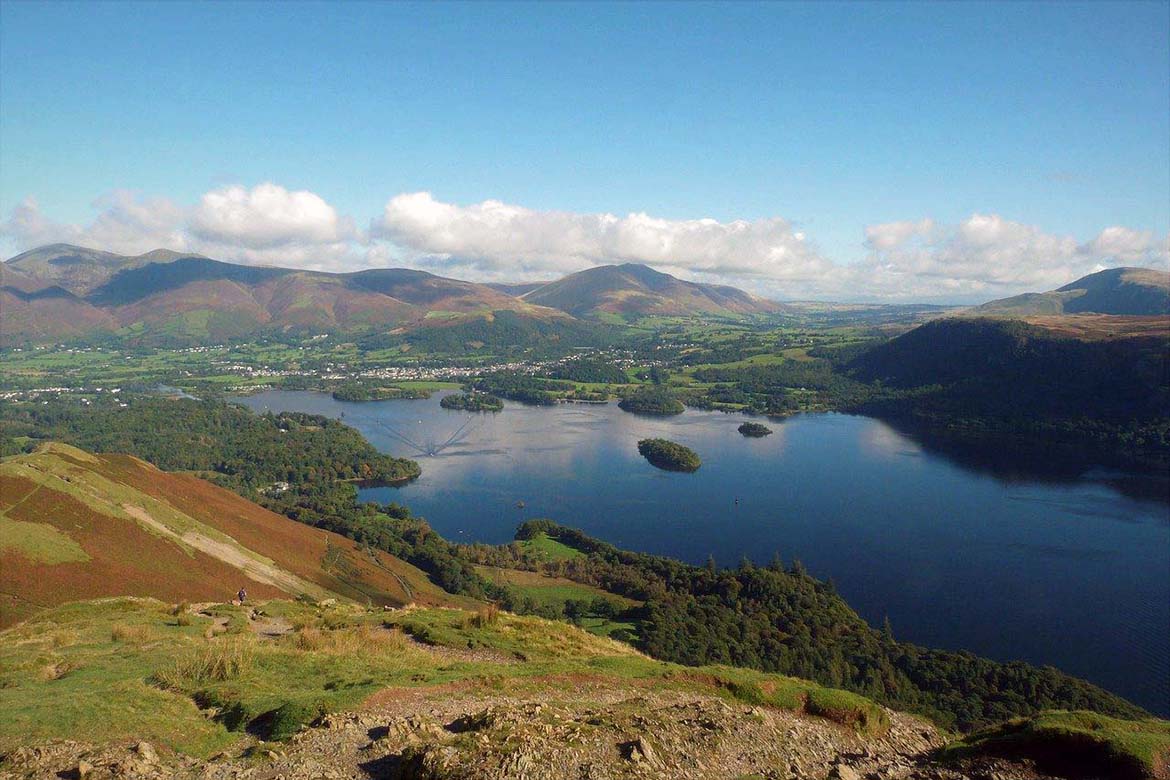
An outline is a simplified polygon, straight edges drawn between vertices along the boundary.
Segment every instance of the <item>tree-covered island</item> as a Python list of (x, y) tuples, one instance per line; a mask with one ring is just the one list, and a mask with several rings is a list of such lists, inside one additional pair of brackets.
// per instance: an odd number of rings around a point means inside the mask
[(472, 391), (467, 393), (447, 395), (441, 399), (440, 406), (445, 409), (482, 412), (490, 411), (495, 412), (503, 410), (503, 401), (498, 397), (490, 394)]
[(739, 433), (746, 437), (752, 437), (757, 438), (769, 435), (774, 432), (769, 428), (762, 424), (748, 421), (741, 424), (737, 429)]
[(356, 382), (342, 385), (332, 392), (332, 396), (335, 400), (347, 402), (358, 402), (409, 399), (424, 399), (429, 397), (430, 393), (426, 390), (414, 388), (404, 388), (396, 386), (373, 386)]
[(694, 472), (700, 467), (701, 461), (697, 453), (687, 447), (668, 440), (657, 438), (639, 440), (638, 445), (638, 450), (651, 464), (661, 469), (673, 471)]

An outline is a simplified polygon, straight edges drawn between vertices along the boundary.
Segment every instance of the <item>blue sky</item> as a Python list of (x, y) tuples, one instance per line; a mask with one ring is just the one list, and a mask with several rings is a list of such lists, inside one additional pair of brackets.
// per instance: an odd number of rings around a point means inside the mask
[(406, 263), (473, 278), (547, 277), (610, 259), (645, 261), (694, 278), (717, 278), (783, 297), (972, 298), (1064, 281), (1064, 275), (1113, 264), (1165, 264), (1170, 209), (1170, 3), (712, 4), (153, 4), (4, 2), (0, 8), (0, 215), (4, 255), (56, 236), (128, 251), (163, 239), (230, 259), (332, 268)]

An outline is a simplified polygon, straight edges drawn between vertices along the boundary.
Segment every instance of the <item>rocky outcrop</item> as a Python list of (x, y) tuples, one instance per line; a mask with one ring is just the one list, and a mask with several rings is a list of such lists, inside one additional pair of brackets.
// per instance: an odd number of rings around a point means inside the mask
[(933, 756), (944, 740), (932, 724), (890, 711), (890, 729), (880, 737), (866, 737), (832, 722), (787, 711), (732, 702), (715, 696), (628, 688), (595, 690), (584, 687), (568, 698), (572, 685), (565, 683), (556, 699), (471, 690), (423, 693), (413, 689), (385, 692), (361, 712), (329, 715), (280, 746), (257, 744), (203, 762), (162, 751), (147, 743), (97, 747), (72, 741), (16, 750), (0, 764), (0, 778), (126, 778), (130, 780), (273, 780), (280, 778), (419, 780), (525, 780), (673, 778), (701, 780), (743, 777), (854, 780), (956, 780), (975, 777), (1002, 780), (1034, 780), (1042, 776), (1023, 765), (1002, 761), (941, 767)]

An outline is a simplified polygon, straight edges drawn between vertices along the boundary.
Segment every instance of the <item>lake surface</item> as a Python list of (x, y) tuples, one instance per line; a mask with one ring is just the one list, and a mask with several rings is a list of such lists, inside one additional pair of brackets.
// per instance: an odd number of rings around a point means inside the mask
[[(545, 516), (625, 548), (702, 563), (712, 554), (720, 564), (734, 565), (744, 556), (765, 564), (778, 551), (787, 562), (798, 557), (814, 576), (833, 579), (844, 598), (874, 626), (888, 614), (896, 636), (922, 645), (966, 650), (1001, 660), (1022, 659), (1085, 677), (1162, 715), (1170, 715), (1170, 488), (1166, 478), (1135, 475), (1008, 446), (969, 446), (906, 433), (875, 419), (834, 414), (798, 416), (782, 423), (768, 422), (772, 436), (747, 440), (736, 431), (744, 416), (692, 411), (670, 418), (645, 418), (620, 411), (615, 404), (530, 407), (509, 403), (500, 414), (472, 414), (441, 409), (438, 394), (428, 400), (345, 403), (319, 393), (272, 391), (240, 400), (255, 410), (296, 410), (344, 418), (381, 450), (419, 460), (424, 474), (406, 487), (362, 490), (364, 499), (405, 504), (451, 541), (507, 543), (522, 520)], [(635, 442), (650, 435), (671, 439), (697, 450), (704, 464), (694, 475), (656, 470), (638, 454)]]

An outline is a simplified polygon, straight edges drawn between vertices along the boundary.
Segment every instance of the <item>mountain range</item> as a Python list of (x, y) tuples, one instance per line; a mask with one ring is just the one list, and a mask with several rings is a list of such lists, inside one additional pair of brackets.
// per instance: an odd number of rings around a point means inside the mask
[(264, 331), (360, 331), (448, 327), (474, 319), (491, 319), (494, 312), (510, 312), (523, 320), (566, 325), (575, 317), (598, 319), (620, 315), (718, 313), (729, 314), (768, 313), (779, 306), (731, 287), (691, 283), (640, 265), (600, 266), (546, 284), (486, 285), (446, 278), (422, 271), (396, 268), (334, 273), (232, 264), (197, 255), (158, 250), (134, 257), (63, 244), (54, 244), (25, 252), (0, 265), (0, 305), (3, 309), (2, 343), (9, 345), (27, 340), (68, 339), (103, 333), (195, 341), (240, 338)]
[[(640, 264), (602, 265), (547, 282), (482, 284), (442, 277), (420, 270), (393, 268), (337, 273), (227, 263), (199, 255), (160, 249), (132, 257), (65, 244), (54, 244), (27, 251), (0, 264), (0, 347), (29, 342), (111, 336), (155, 343), (206, 343), (275, 332), (404, 333), (408, 331), (446, 329), (454, 331), (446, 341), (462, 343), (464, 330), (482, 340), (482, 331), (505, 313), (500, 329), (535, 333), (539, 339), (562, 332), (569, 339), (588, 332), (587, 321), (621, 324), (643, 316), (731, 316), (794, 313), (799, 307), (763, 299), (733, 287), (685, 281)], [(1142, 316), (1170, 314), (1170, 273), (1138, 268), (1118, 268), (1095, 273), (1050, 292), (1025, 294), (977, 306), (967, 314), (1019, 318), (1091, 313)]]

